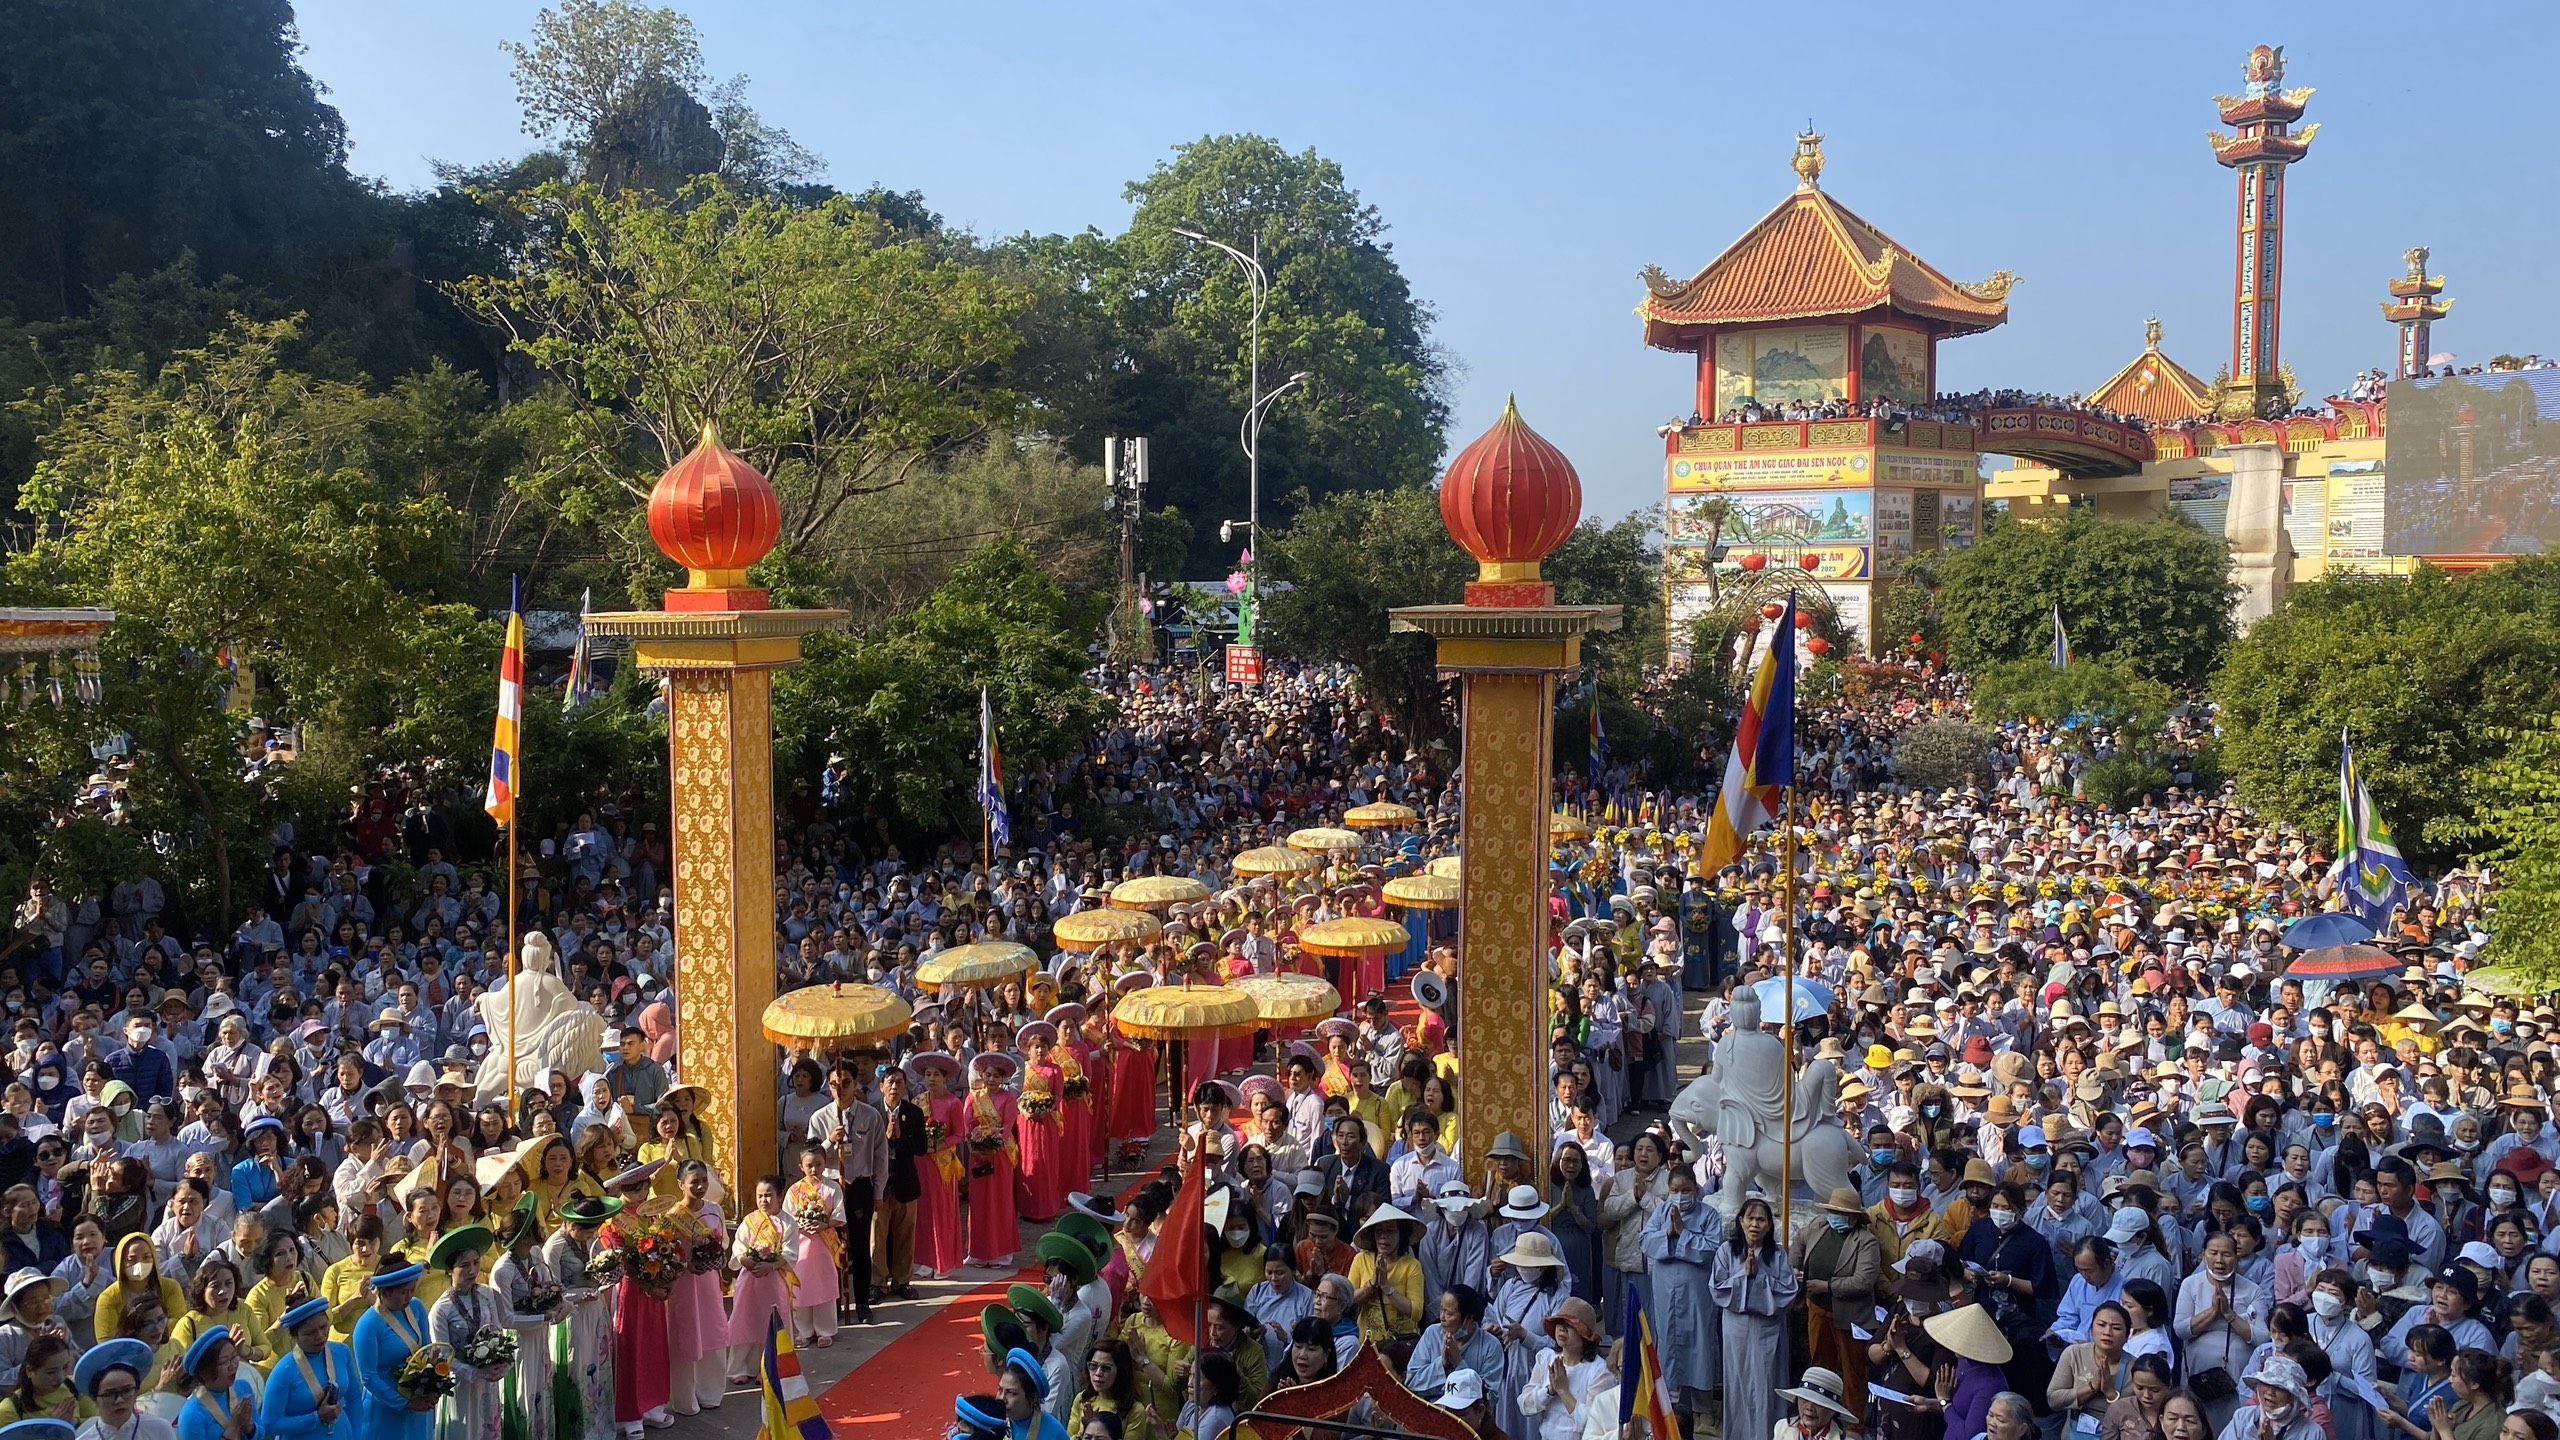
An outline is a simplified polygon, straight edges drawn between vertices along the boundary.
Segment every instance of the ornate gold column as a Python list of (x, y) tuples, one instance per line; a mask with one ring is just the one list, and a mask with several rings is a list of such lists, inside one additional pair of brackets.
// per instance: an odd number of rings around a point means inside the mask
[(799, 662), (803, 636), (845, 620), (843, 610), (768, 610), (765, 591), (745, 584), (745, 569), (769, 550), (779, 529), (778, 505), (764, 476), (721, 447), (707, 428), (701, 446), (663, 476), (650, 501), (650, 527), (662, 550), (692, 572), (688, 586), (666, 592), (666, 610), (589, 615), (589, 632), (629, 638), (641, 672), (666, 677), (668, 697), (679, 1075), (711, 1092), (704, 1111), (713, 1134), (716, 1169), (736, 1206), (778, 1163), (778, 1050), (761, 1033), (761, 1016), (776, 994), (776, 951), (772, 671)]
[(1441, 674), (1461, 679), (1461, 878), (1457, 1048), (1462, 1073), (1459, 1152), (1479, 1164), (1501, 1132), (1514, 1132), (1532, 1157), (1548, 1153), (1548, 915), (1553, 715), (1559, 679), (1578, 671), (1583, 634), (1619, 628), (1620, 607), (1558, 607), (1538, 565), (1571, 531), (1579, 515), (1580, 486), (1570, 464), (1508, 405), (1499, 422), (1455, 459), (1441, 485), (1442, 512), (1453, 538), (1480, 561), (1480, 578), (1466, 587), (1466, 604), (1392, 610), (1391, 629), (1432, 635)]

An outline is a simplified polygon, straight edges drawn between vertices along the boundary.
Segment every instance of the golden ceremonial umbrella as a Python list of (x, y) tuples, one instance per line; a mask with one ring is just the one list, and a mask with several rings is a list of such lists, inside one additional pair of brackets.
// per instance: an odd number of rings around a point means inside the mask
[(1244, 851), (1235, 856), (1231, 866), (1238, 877), (1253, 878), (1273, 875), (1290, 877), (1314, 873), (1322, 868), (1323, 862), (1315, 856), (1283, 846), (1265, 846)]
[(1123, 1034), (1139, 1039), (1170, 1040), (1201, 1038), (1227, 1033), (1251, 1033), (1262, 1020), (1255, 998), (1238, 987), (1227, 985), (1171, 985), (1140, 988), (1118, 998), (1111, 1017)]
[(1286, 838), (1287, 848), (1313, 853), (1323, 853), (1359, 849), (1362, 843), (1360, 836), (1353, 831), (1336, 827), (1310, 827), (1295, 831)]
[(1429, 862), (1425, 868), (1425, 873), (1453, 880), (1462, 879), (1462, 856), (1450, 855), (1436, 858)]
[(1401, 877), (1387, 882), (1383, 889), (1383, 897), (1389, 903), (1422, 910), (1455, 909), (1460, 902), (1461, 884), (1455, 877), (1426, 873)]
[(1055, 942), (1062, 950), (1088, 952), (1118, 943), (1151, 941), (1161, 934), (1162, 924), (1146, 911), (1106, 907), (1075, 912), (1060, 918), (1053, 925)]
[(1569, 841), (1585, 839), (1594, 833), (1591, 825), (1580, 817), (1567, 812), (1559, 812), (1551, 817), (1549, 824), (1549, 835), (1552, 840)]
[(1403, 925), (1380, 918), (1360, 917), (1341, 917), (1319, 923), (1299, 933), (1298, 942), (1302, 949), (1316, 954), (1332, 956), (1356, 956), (1401, 949), (1410, 943), (1410, 933)]
[(1012, 941), (983, 941), (947, 949), (923, 961), (915, 972), (918, 985), (980, 987), (994, 984), (1038, 968), (1037, 954), (1028, 947)]
[(1188, 876), (1139, 876), (1121, 882), (1111, 890), (1108, 901), (1111, 905), (1130, 910), (1160, 910), (1175, 904), (1205, 899), (1211, 893), (1206, 885)]
[(1391, 829), (1411, 826), (1418, 821), (1418, 813), (1412, 808), (1395, 802), (1379, 801), (1348, 809), (1344, 816), (1344, 824), (1355, 829)]
[(1259, 1018), (1267, 1023), (1320, 1019), (1332, 1016), (1342, 1007), (1339, 993), (1334, 985), (1318, 976), (1290, 973), (1245, 976), (1228, 982), (1227, 988), (1242, 991), (1254, 1000)]
[(840, 983), (806, 987), (781, 994), (764, 1009), (761, 1026), (766, 1039), (783, 1046), (805, 1045), (821, 1050), (857, 1048), (902, 1032), (910, 1022), (912, 1010), (906, 1001), (886, 988), (865, 984)]

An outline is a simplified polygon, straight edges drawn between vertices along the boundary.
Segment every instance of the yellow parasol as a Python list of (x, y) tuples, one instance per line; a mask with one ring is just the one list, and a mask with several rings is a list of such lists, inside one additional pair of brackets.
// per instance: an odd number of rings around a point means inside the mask
[(1551, 817), (1549, 823), (1549, 835), (1552, 840), (1567, 841), (1583, 839), (1593, 834), (1592, 826), (1579, 816), (1559, 811)]
[(1111, 1017), (1122, 1033), (1133, 1038), (1161, 1040), (1204, 1038), (1212, 1035), (1252, 1033), (1262, 1021), (1255, 998), (1238, 987), (1223, 985), (1169, 985), (1140, 988), (1118, 998)]
[(1310, 827), (1295, 831), (1288, 836), (1286, 842), (1288, 848), (1318, 854), (1347, 850), (1356, 851), (1362, 844), (1361, 837), (1353, 831), (1336, 827)]
[(1111, 905), (1130, 910), (1159, 910), (1173, 905), (1207, 898), (1210, 892), (1207, 886), (1189, 876), (1140, 876), (1121, 882), (1110, 891), (1109, 901)]
[(907, 1001), (887, 989), (872, 985), (841, 983), (800, 988), (779, 996), (763, 1010), (762, 1031), (768, 1040), (783, 1046), (807, 1045), (820, 1050), (856, 1048), (894, 1035), (908, 1027), (912, 1013)]
[(1161, 934), (1162, 925), (1153, 915), (1138, 910), (1105, 907), (1077, 912), (1058, 919), (1053, 926), (1054, 939), (1062, 950), (1088, 952), (1118, 943), (1151, 941)]
[(1460, 902), (1461, 884), (1455, 877), (1426, 873), (1398, 878), (1387, 882), (1383, 889), (1383, 897), (1389, 903), (1422, 910), (1455, 909)]
[(1355, 829), (1391, 829), (1411, 826), (1418, 821), (1418, 812), (1412, 808), (1395, 802), (1379, 801), (1355, 807), (1344, 813), (1344, 824)]
[(985, 941), (949, 948), (923, 961), (915, 972), (918, 985), (977, 987), (991, 985), (1038, 968), (1037, 954), (1028, 947), (1012, 941)]
[(1356, 956), (1401, 949), (1410, 943), (1410, 933), (1403, 925), (1379, 918), (1361, 917), (1341, 917), (1321, 922), (1299, 933), (1298, 942), (1301, 948), (1312, 953), (1331, 956)]
[(2464, 989), (2492, 996), (2511, 998), (2529, 998), (2541, 992), (2541, 986), (2526, 977), (2518, 968), (2511, 966), (2491, 966), (2465, 975)]
[(1260, 1019), (1269, 1023), (1320, 1019), (1334, 1015), (1341, 1007), (1340, 995), (1335, 986), (1318, 976), (1290, 973), (1245, 976), (1228, 982), (1228, 988), (1242, 991), (1253, 999)]
[(1233, 868), (1238, 877), (1253, 878), (1265, 876), (1295, 876), (1311, 874), (1321, 869), (1323, 862), (1315, 856), (1282, 846), (1266, 846), (1243, 851), (1234, 857)]
[(1425, 873), (1454, 880), (1462, 879), (1462, 857), (1457, 854), (1435, 858), (1425, 866)]

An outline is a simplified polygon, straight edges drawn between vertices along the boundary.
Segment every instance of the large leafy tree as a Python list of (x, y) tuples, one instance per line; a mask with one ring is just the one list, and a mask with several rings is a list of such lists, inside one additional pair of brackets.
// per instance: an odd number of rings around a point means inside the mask
[(1429, 341), (1430, 310), (1413, 295), (1385, 237), (1385, 220), (1350, 185), (1339, 165), (1310, 150), (1293, 154), (1266, 136), (1214, 135), (1189, 143), (1125, 192), (1136, 208), (1124, 234), (1024, 237), (1000, 248), (999, 260), (1043, 275), (1021, 382), (1084, 453), (1097, 453), (1105, 433), (1151, 437), (1155, 499), (1193, 517), (1196, 534), (1187, 563), (1194, 577), (1226, 573), (1240, 544), (1219, 544), (1214, 521), (1246, 514), (1248, 466), (1237, 439), (1250, 394), (1252, 292), (1241, 267), (1220, 251), (1178, 233), (1187, 230), (1260, 255), (1272, 287), (1261, 330), (1264, 391), (1303, 371), (1311, 379), (1272, 408), (1261, 435), (1263, 517), (1274, 528), (1293, 514), (1301, 491), (1312, 501), (1349, 491), (1425, 485), (1441, 453), (1447, 417), (1444, 361)]
[(2109, 519), (2075, 511), (2065, 519), (2026, 519), (1995, 525), (1975, 546), (1946, 554), (1939, 565), (1938, 616), (1951, 662), (1968, 669), (2049, 653), (2057, 606), (2077, 657), (2117, 661), (2135, 675), (2176, 685), (2198, 686), (2207, 679), (2232, 636), (2235, 595), (2226, 542), (2179, 515), (2148, 521)]
[(1109, 699), (1079, 680), (1099, 611), (1093, 602), (1071, 597), (1044, 573), (1026, 544), (1008, 538), (983, 547), (954, 569), (948, 581), (912, 610), (863, 636), (819, 635), (808, 641), (806, 662), (776, 679), (777, 755), (787, 773), (812, 773), (831, 752), (847, 757), (849, 798), (863, 813), (892, 816), (929, 835), (975, 828), (979, 692), (990, 696), (1009, 777), (1064, 756), (1110, 713)]
[[(647, 192), (547, 185), (521, 202), (542, 223), (524, 264), (510, 273), (472, 278), (455, 287), (457, 297), (506, 332), (512, 346), (557, 380), (595, 441), (583, 473), (604, 506), (611, 494), (645, 497), (648, 477), (688, 452), (706, 424), (774, 480), (784, 499), (783, 551), (797, 555), (830, 529), (849, 501), (902, 483), (933, 459), (978, 439), (1013, 413), (1013, 396), (993, 383), (1017, 339), (1011, 322), (1025, 295), (991, 271), (950, 256), (930, 240), (898, 233), (873, 212), (841, 196), (808, 208), (698, 180), (675, 205)], [(636, 562), (650, 564), (635, 534), (628, 541)]]
[(2425, 566), (2406, 580), (2341, 577), (2294, 588), (2280, 607), (2235, 644), (2213, 687), (2222, 725), (2221, 762), (2250, 803), (2323, 832), (2334, 827), (2340, 732), (2352, 737), (2361, 773), (2404, 849), (2428, 842), (2437, 850), (2481, 816), (2480, 777), (2509, 751), (2510, 737), (2560, 710), (2560, 557), (2533, 556), (2460, 577)]
[(2510, 748), (2482, 769), (2474, 783), (2479, 802), (2472, 821), (2441, 826), (2442, 838), (2476, 849), (2497, 876), (2489, 954), (2491, 961), (2521, 966), (2545, 988), (2560, 983), (2560, 716), (2550, 716), (2526, 729), (2492, 737)]

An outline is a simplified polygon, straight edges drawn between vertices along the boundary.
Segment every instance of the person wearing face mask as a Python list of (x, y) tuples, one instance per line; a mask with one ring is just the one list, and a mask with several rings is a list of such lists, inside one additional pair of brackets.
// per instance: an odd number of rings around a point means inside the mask
[(2273, 1259), (2269, 1288), (2274, 1303), (2308, 1304), (2313, 1278), (2332, 1263), (2333, 1242), (2327, 1217), (2317, 1210), (2306, 1209), (2294, 1216), (2290, 1243), (2279, 1250)]
[(1721, 1215), (1700, 1197), (1693, 1172), (1685, 1165), (1673, 1165), (1667, 1197), (1643, 1222), (1640, 1245), (1649, 1266), (1645, 1274), (1647, 1307), (1664, 1366), (1662, 1383), (1671, 1386), (1676, 1408), (1719, 1390), (1724, 1378), (1723, 1314), (1711, 1284), (1720, 1243), (1725, 1234)]
[(2493, 1172), (2516, 1150), (2531, 1150), (2548, 1164), (2560, 1164), (2560, 1135), (2551, 1127), (2549, 1104), (2535, 1089), (2522, 1085), (2512, 1088), (2502, 1101), (2501, 1107), (2508, 1131), (2489, 1142), (2474, 1162), (2474, 1175), (2485, 1185)]
[(2325, 1440), (2325, 1434), (2312, 1412), (2309, 1381), (2300, 1363), (2283, 1354), (2271, 1354), (2244, 1378), (2251, 1402), (2238, 1408), (2220, 1432), (2221, 1440)]
[(2374, 1342), (2349, 1314), (2357, 1287), (2349, 1272), (2340, 1268), (2321, 1269), (2312, 1279), (2307, 1318), (2307, 1335), (2329, 1358), (2333, 1376), (2328, 1387), (2337, 1440), (2371, 1440), (2376, 1428), (2371, 1405), (2347, 1402), (2377, 1380)]
[(1852, 1334), (1872, 1331), (1883, 1261), (1882, 1249), (1869, 1215), (1855, 1191), (1842, 1186), (1819, 1208), (1824, 1224), (1800, 1229), (1789, 1249), (1807, 1299), (1807, 1364), (1828, 1367), (1844, 1377), (1843, 1404), (1862, 1417), (1866, 1410), (1865, 1368), (1857, 1351), (1864, 1347)]
[(2050, 1377), (2052, 1354), (2042, 1340), (2054, 1321), (2062, 1293), (2052, 1246), (2023, 1220), (2029, 1203), (2022, 1186), (2011, 1184), (1993, 1188), (1981, 1217), (1964, 1232), (1955, 1254), (1978, 1298), (2015, 1352), (2007, 1367), (2008, 1380), (2028, 1394), (2041, 1394)]
[(1869, 1233), (1878, 1240), (1883, 1265), (1898, 1265), (1912, 1247), (1924, 1241), (1943, 1243), (1947, 1240), (1942, 1213), (1935, 1209), (1921, 1188), (1918, 1166), (1908, 1161), (1895, 1161), (1886, 1169), (1883, 1199), (1869, 1208)]

